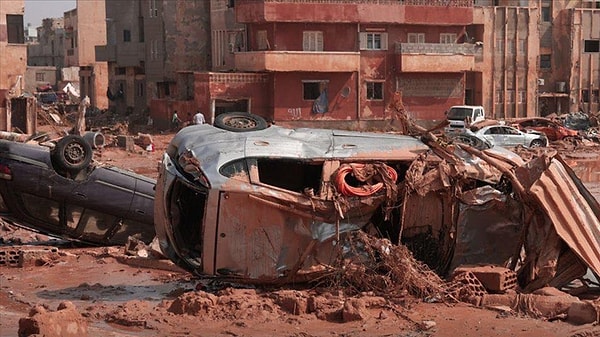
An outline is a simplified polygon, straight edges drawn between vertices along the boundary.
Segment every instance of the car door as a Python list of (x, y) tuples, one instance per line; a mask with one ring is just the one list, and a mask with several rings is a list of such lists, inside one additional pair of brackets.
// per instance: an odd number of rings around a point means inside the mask
[(512, 147), (520, 145), (529, 145), (527, 144), (526, 144), (525, 133), (522, 132), (516, 129), (511, 127), (504, 126), (500, 129), (502, 129), (502, 133), (505, 135), (506, 143), (508, 146)]
[(502, 131), (502, 128), (499, 126), (492, 126), (485, 130), (484, 134), (483, 134), (485, 138), (489, 140), (494, 144), (500, 146), (506, 146), (507, 141), (506, 136)]
[(119, 217), (126, 217), (130, 209), (135, 189), (136, 179), (130, 176), (123, 175), (122, 173), (109, 167), (95, 167), (86, 180), (78, 183), (72, 191), (69, 197), (69, 202), (73, 204), (79, 205), (87, 209), (91, 209), (107, 213)]
[(249, 278), (267, 277), (272, 278), (280, 276), (294, 268), (303, 253), (310, 247), (313, 240), (311, 226), (320, 221), (311, 210), (310, 192), (318, 195), (321, 182), (322, 163), (315, 164), (291, 160), (267, 159), (263, 161), (250, 159), (248, 164), (249, 170), (244, 183), (239, 173), (236, 177), (236, 188), (227, 190), (221, 189), (219, 196), (218, 222), (216, 236), (215, 264), (214, 269), (217, 274), (233, 274)]

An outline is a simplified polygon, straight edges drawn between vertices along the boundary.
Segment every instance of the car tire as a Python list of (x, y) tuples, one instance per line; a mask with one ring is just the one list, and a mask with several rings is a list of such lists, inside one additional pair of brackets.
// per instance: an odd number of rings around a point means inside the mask
[(533, 139), (530, 145), (531, 148), (540, 147), (544, 146), (544, 142), (542, 140), (536, 139), (534, 141)]
[(224, 113), (217, 115), (213, 124), (214, 126), (228, 131), (237, 132), (241, 132), (262, 130), (268, 127), (266, 120), (262, 117), (257, 115), (245, 112), (231, 112), (227, 113)]
[(51, 159), (56, 168), (72, 172), (77, 172), (87, 167), (91, 163), (93, 152), (90, 144), (82, 137), (75, 135), (68, 135), (59, 140), (54, 148), (51, 152)]

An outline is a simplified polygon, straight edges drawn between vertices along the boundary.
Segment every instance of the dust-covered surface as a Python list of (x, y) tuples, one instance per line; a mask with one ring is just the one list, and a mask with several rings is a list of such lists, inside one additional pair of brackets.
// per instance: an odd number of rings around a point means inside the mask
[[(594, 323), (578, 324), (567, 320), (569, 313), (562, 306), (585, 306), (576, 297), (561, 292), (520, 298), (509, 291), (503, 298), (489, 297), (485, 301), (459, 301), (461, 289), (468, 288), (442, 279), (416, 260), (401, 245), (390, 249), (385, 242), (362, 241), (374, 247), (384, 247), (387, 255), (401, 260), (397, 265), (389, 262), (370, 269), (347, 269), (345, 273), (307, 285), (294, 285), (281, 288), (265, 288), (197, 278), (146, 250), (128, 251), (123, 247), (78, 247), (63, 241), (21, 229), (3, 220), (0, 224), (0, 235), (3, 251), (30, 251), (22, 266), (0, 265), (0, 336), (30, 335), (43, 332), (48, 336), (237, 336), (542, 336), (600, 336), (600, 329)], [(116, 146), (106, 146), (95, 150), (94, 159), (99, 162), (115, 165), (153, 178), (157, 177), (157, 165), (173, 133), (152, 134), (153, 148), (136, 146), (128, 151)], [(593, 143), (580, 144), (559, 144), (558, 150), (567, 154), (565, 158), (596, 198), (600, 200), (600, 182), (597, 155), (600, 151)], [(597, 311), (581, 309), (578, 318), (583, 322), (589, 322), (585, 314)], [(587, 293), (588, 298), (597, 304), (597, 294)], [(113, 138), (107, 133), (107, 143), (112, 144)]]

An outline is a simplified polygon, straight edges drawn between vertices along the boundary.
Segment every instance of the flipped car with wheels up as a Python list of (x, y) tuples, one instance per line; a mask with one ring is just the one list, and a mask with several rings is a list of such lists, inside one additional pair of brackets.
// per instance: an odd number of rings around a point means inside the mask
[(22, 227), (60, 238), (96, 245), (121, 245), (126, 243), (129, 236), (134, 236), (147, 243), (154, 238), (153, 213), (155, 180), (116, 167), (99, 165), (92, 162), (93, 152), (88, 142), (81, 137), (74, 135), (69, 135), (56, 141), (53, 148), (47, 146), (4, 140), (0, 140), (0, 216)]
[[(540, 249), (557, 249), (556, 255), (572, 248), (578, 256), (590, 254), (600, 258), (599, 207), (571, 170), (556, 157), (527, 161), (506, 149), (473, 139), (463, 139), (459, 142), (448, 141), (425, 131), (418, 137), (397, 134), (306, 128), (293, 129), (253, 122), (257, 117), (233, 114), (226, 129), (209, 124), (188, 126), (175, 135), (163, 156), (156, 187), (155, 212), (156, 233), (163, 254), (193, 274), (250, 283), (280, 283), (319, 280), (326, 275), (339, 275), (353, 268), (346, 263), (365, 261), (369, 255), (390, 254), (390, 245), (401, 244), (409, 248), (414, 256), (442, 275), (463, 264), (503, 264), (512, 259), (518, 260), (525, 285), (541, 275)], [(573, 234), (587, 229), (599, 235), (578, 236), (593, 248), (590, 252), (577, 251), (584, 243), (573, 244), (571, 236), (565, 237), (565, 247), (534, 241), (546, 239), (557, 227)], [(369, 252), (354, 240), (357, 233), (367, 233), (379, 239), (376, 251)], [(558, 190), (569, 193), (543, 193), (559, 184)], [(517, 180), (516, 169), (527, 184)], [(574, 209), (572, 213), (564, 215), (564, 209)], [(600, 263), (592, 267), (600, 272)], [(468, 144), (480, 144), (479, 149)], [(541, 216), (526, 216), (534, 212)]]

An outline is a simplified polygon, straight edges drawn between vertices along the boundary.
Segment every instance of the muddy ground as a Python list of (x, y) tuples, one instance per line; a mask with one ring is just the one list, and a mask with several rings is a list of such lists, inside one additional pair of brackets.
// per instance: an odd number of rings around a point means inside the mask
[[(484, 307), (466, 303), (441, 302), (434, 299), (416, 298), (410, 295), (392, 298), (366, 293), (350, 297), (345, 295), (345, 289), (326, 288), (315, 285), (308, 287), (262, 289), (195, 278), (166, 260), (155, 258), (151, 251), (126, 252), (124, 247), (81, 248), (48, 237), (21, 229), (2, 221), (0, 225), (0, 239), (14, 244), (3, 248), (15, 251), (23, 249), (33, 250), (33, 257), (22, 267), (0, 266), (0, 336), (30, 335), (41, 327), (47, 336), (328, 336), (524, 336), (600, 336), (600, 328), (593, 324), (578, 325), (564, 321), (564, 316), (539, 318), (505, 306)], [(125, 168), (156, 179), (158, 163), (173, 133), (152, 134), (155, 146), (153, 152), (136, 146), (133, 152), (109, 145), (95, 151), (95, 160)], [(567, 146), (559, 148), (596, 198), (600, 201), (600, 150), (592, 144), (574, 149)], [(35, 312), (38, 320), (26, 319)], [(593, 292), (587, 296), (598, 297)]]

